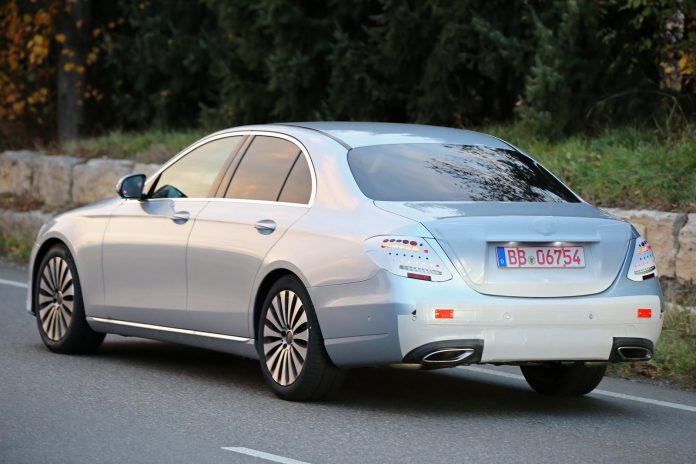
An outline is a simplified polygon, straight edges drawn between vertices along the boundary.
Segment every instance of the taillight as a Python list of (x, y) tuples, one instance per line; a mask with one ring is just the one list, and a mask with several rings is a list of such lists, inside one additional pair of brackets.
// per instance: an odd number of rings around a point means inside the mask
[(377, 236), (364, 241), (364, 248), (370, 258), (380, 267), (396, 275), (419, 280), (434, 281), (444, 281), (449, 280), (453, 277), (447, 269), (443, 260), (431, 246), (429, 239), (415, 237), (393, 236)]
[(629, 269), (627, 276), (629, 280), (638, 281), (643, 281), (657, 276), (656, 263), (652, 248), (646, 239), (639, 235), (636, 239), (635, 246), (633, 251)]

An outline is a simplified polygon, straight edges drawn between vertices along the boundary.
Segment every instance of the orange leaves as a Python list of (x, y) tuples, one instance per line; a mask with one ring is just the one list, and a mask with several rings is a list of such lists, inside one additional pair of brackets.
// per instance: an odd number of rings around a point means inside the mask
[[(0, 119), (15, 120), (29, 115), (39, 122), (50, 106), (50, 94), (49, 89), (52, 85), (52, 79), (55, 69), (50, 66), (48, 58), (53, 40), (53, 13), (59, 5), (60, 0), (54, 0), (28, 6), (15, 0), (7, 0), (0, 4), (0, 41), (3, 45), (0, 49)], [(61, 42), (57, 35), (54, 40)]]

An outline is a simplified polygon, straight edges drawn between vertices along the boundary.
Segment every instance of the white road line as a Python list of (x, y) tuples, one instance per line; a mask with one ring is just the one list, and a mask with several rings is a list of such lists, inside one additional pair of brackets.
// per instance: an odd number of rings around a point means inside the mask
[(267, 460), (284, 464), (309, 464), (309, 463), (285, 457), (264, 452), (244, 447), (222, 447), (221, 449), (251, 456)]
[[(691, 412), (696, 412), (696, 407), (692, 406), (669, 402), (631, 395), (596, 389), (589, 395), (598, 395), (621, 399), (649, 404), (686, 411)], [(524, 376), (477, 367), (471, 366), (462, 366), (463, 369), (494, 376), (519, 380), (525, 380)]]
[(10, 280), (0, 279), (0, 284), (4, 285), (17, 287), (22, 288), (28, 288), (28, 284), (21, 282), (14, 281)]

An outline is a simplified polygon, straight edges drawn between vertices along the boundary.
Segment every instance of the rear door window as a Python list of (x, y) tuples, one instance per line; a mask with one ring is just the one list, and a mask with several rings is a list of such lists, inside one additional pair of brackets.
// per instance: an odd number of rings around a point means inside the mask
[(399, 144), (370, 146), (353, 149), (348, 154), (350, 169), (360, 189), (369, 199), (387, 201), (489, 201), (512, 202), (580, 202), (574, 194), (538, 163), (517, 151), (476, 145), (429, 144)]
[(295, 175), (295, 168), (300, 158), (304, 159), (304, 155), (294, 143), (284, 139), (267, 136), (256, 136), (242, 158), (233, 176), (225, 196), (227, 198), (272, 201), (278, 201), (282, 192), (288, 200), (280, 200), (293, 202), (302, 196), (301, 189), (295, 186), (301, 182), (302, 173), (300, 167)]

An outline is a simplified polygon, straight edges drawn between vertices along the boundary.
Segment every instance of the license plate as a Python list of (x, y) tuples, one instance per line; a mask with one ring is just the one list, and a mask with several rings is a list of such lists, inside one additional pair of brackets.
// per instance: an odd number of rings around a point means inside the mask
[(497, 264), (499, 268), (585, 268), (584, 248), (580, 246), (536, 247), (521, 246), (519, 247), (497, 247)]

